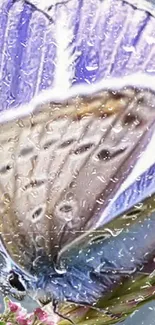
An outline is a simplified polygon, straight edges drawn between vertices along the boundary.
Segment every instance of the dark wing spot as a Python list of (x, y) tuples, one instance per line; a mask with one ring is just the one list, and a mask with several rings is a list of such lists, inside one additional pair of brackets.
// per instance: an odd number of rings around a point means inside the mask
[(78, 147), (74, 152), (75, 155), (79, 155), (84, 153), (91, 149), (93, 145), (93, 143), (87, 143), (89, 144), (85, 144), (83, 145)]
[(113, 91), (111, 92), (110, 93), (110, 94), (114, 99), (119, 100), (120, 100), (126, 96), (121, 92), (117, 91)]
[(46, 150), (50, 148), (54, 143), (55, 145), (56, 140), (50, 140), (46, 142), (45, 142), (43, 146), (43, 149)]
[(55, 207), (55, 210), (56, 216), (64, 221), (68, 221), (67, 222), (74, 220), (73, 221), (77, 221), (77, 219), (80, 220), (77, 217), (76, 220), (75, 220), (72, 219), (76, 216), (78, 207), (77, 206), (77, 202), (75, 200), (67, 201), (66, 200), (61, 202)]
[(61, 143), (62, 144), (58, 147), (62, 149), (67, 147), (71, 145), (75, 140), (73, 139), (69, 139), (65, 141)]
[(4, 166), (1, 168), (0, 169), (0, 174), (4, 174), (11, 170), (12, 169), (11, 165), (7, 164), (9, 165)]
[(43, 211), (41, 207), (37, 209), (32, 215), (32, 219), (34, 220), (38, 218), (38, 216), (39, 218), (42, 212)]
[(120, 149), (119, 149), (116, 151), (112, 153), (111, 158), (114, 158), (119, 155), (126, 151), (127, 148), (122, 148)]
[(45, 180), (43, 179), (39, 179), (41, 180), (34, 180), (27, 184), (25, 187), (26, 190), (30, 188), (38, 188), (44, 184), (45, 182)]
[(132, 125), (134, 124), (135, 126), (139, 126), (142, 122), (141, 118), (138, 116), (131, 113), (128, 113), (124, 118), (123, 122), (125, 126), (126, 124), (126, 126), (128, 125)]
[(72, 206), (68, 204), (69, 205), (65, 204), (61, 207), (60, 206), (60, 211), (66, 213), (70, 212), (71, 210), (72, 212)]
[(98, 152), (97, 157), (98, 160), (103, 161), (108, 161), (118, 156), (124, 152), (127, 148), (119, 148), (119, 149), (113, 152), (110, 152), (110, 150), (104, 149), (102, 149), (102, 150)]
[(110, 160), (111, 156), (110, 151), (105, 149), (103, 149), (97, 154), (97, 158), (100, 160), (104, 160), (105, 161)]
[(19, 156), (19, 157), (24, 156), (24, 157), (32, 153), (34, 148), (32, 147), (27, 147), (29, 148), (24, 148), (20, 151)]

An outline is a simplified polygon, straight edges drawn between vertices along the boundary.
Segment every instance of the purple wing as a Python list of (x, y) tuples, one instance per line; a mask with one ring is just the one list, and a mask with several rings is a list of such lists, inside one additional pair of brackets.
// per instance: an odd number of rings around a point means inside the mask
[(147, 171), (137, 177), (137, 179), (127, 188), (120, 194), (117, 193), (116, 197), (113, 198), (113, 201), (108, 208), (108, 214), (106, 211), (104, 222), (106, 223), (124, 212), (128, 211), (131, 208), (139, 203), (143, 202), (143, 200), (152, 196), (155, 192), (155, 164), (153, 164)]
[(155, 72), (155, 36), (154, 25), (155, 21), (153, 7), (148, 2), (138, 2), (139, 10), (133, 4), (136, 2), (131, 0), (127, 1), (118, 0), (104, 1), (98, 0), (94, 1), (82, 0), (55, 1), (52, 9), (48, 11), (53, 1), (48, 1), (44, 9), (44, 1), (38, 0), (27, 1), (23, 0), (2, 0), (0, 6), (0, 95), (1, 110), (12, 107), (18, 106), (29, 101), (42, 90), (55, 87), (65, 89), (77, 83), (95, 83), (104, 78), (108, 78), (112, 76), (122, 76), (137, 72), (146, 72), (152, 74)]

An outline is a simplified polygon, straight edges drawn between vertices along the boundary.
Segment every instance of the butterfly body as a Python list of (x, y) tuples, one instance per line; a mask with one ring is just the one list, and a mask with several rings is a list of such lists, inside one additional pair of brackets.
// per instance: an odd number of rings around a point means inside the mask
[(55, 301), (62, 302), (68, 301), (73, 303), (92, 306), (97, 305), (98, 301), (124, 282), (128, 278), (133, 276), (138, 272), (143, 274), (145, 271), (145, 266), (150, 260), (154, 258), (155, 252), (155, 241), (154, 237), (155, 227), (155, 217), (152, 213), (149, 217), (138, 217), (136, 221), (129, 220), (128, 224), (115, 235), (107, 229), (102, 236), (102, 238), (94, 241), (90, 239), (86, 246), (81, 249), (76, 248), (72, 249), (64, 259), (60, 260), (63, 266), (63, 270), (55, 268), (55, 265), (41, 257), (36, 264), (31, 272), (35, 275), (37, 280), (34, 284), (32, 296), (34, 295), (35, 299), (47, 301), (50, 299)]

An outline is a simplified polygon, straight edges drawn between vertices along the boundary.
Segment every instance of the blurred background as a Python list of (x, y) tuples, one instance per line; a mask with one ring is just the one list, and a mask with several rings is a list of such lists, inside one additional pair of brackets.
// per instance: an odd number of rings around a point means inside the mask
[[(154, 301), (142, 307), (138, 310), (136, 311), (123, 322), (120, 324), (125, 325), (155, 325), (155, 301)], [(29, 312), (33, 311), (37, 306), (37, 304), (32, 300), (28, 298), (26, 298), (24, 302), (22, 304)], [(4, 307), (3, 301), (3, 297), (1, 295), (0, 298), (0, 306), (1, 310), (0, 311), (2, 311)], [(11, 300), (13, 300), (12, 298), (11, 296)]]

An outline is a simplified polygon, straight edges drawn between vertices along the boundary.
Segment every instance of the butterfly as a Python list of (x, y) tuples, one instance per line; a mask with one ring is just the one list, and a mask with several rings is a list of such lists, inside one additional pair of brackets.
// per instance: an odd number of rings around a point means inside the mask
[[(153, 138), (155, 121), (154, 98), (154, 90), (149, 90), (147, 86), (141, 88), (131, 83), (132, 79), (121, 85), (119, 81), (114, 80), (112, 85), (106, 81), (99, 90), (92, 91), (85, 86), (81, 94), (78, 88), (73, 91), (72, 96), (59, 100), (47, 100), (43, 102), (37, 99), (34, 110), (30, 109), (34, 102), (30, 102), (29, 107), (21, 115), (21, 109), (1, 113), (0, 144), (0, 224), (1, 244), (0, 248), (1, 256), (0, 286), (5, 295), (10, 293), (20, 298), (27, 294), (44, 304), (52, 301), (56, 311), (57, 304), (67, 301), (81, 305), (97, 308), (100, 301), (107, 293), (112, 291), (128, 277), (138, 272), (144, 272), (143, 268), (154, 255), (154, 212), (155, 168), (153, 162), (149, 161), (150, 167), (143, 170), (141, 160)], [(138, 176), (133, 175), (137, 165), (139, 170)]]

